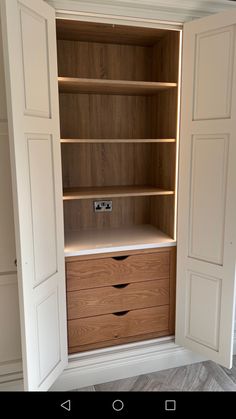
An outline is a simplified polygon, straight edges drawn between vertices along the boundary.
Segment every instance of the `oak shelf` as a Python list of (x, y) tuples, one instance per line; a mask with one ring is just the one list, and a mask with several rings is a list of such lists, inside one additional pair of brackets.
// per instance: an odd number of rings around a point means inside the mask
[(87, 93), (100, 94), (123, 95), (155, 95), (159, 91), (173, 88), (177, 87), (177, 83), (156, 82), (134, 81), (118, 80), (96, 79), (80, 78), (58, 77), (59, 89), (59, 93)]
[(111, 143), (175, 143), (177, 139), (171, 138), (166, 138), (164, 139), (61, 139), (61, 143), (66, 144), (79, 143), (77, 144), (84, 143)]
[(136, 186), (116, 186), (94, 187), (82, 187), (76, 188), (64, 189), (63, 199), (64, 201), (69, 200), (80, 200), (98, 198), (126, 197), (143, 196), (169, 195), (173, 195), (175, 191), (165, 190), (151, 186)]

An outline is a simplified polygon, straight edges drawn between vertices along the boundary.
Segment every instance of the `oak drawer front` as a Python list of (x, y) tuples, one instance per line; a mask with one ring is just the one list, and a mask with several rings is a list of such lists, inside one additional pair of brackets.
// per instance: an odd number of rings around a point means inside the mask
[(170, 274), (170, 251), (163, 252), (159, 252), (142, 254), (120, 257), (84, 260), (71, 262), (67, 262), (66, 266), (67, 274), (67, 291), (91, 288), (135, 282), (159, 279), (168, 278)]
[(169, 322), (169, 306), (161, 306), (126, 312), (122, 315), (109, 314), (87, 318), (73, 320), (69, 320), (68, 323), (69, 348), (92, 344), (99, 342), (104, 342), (127, 337), (133, 337), (150, 333), (168, 330)]
[(164, 279), (160, 280), (150, 281), (103, 287), (85, 290), (73, 291), (67, 293), (67, 299), (68, 319), (73, 319), (112, 313), (126, 310), (130, 310), (169, 304), (169, 279)]

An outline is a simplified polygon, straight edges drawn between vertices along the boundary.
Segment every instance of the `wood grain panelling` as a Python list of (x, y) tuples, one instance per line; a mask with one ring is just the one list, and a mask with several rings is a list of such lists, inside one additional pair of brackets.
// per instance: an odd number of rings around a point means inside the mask
[(162, 280), (150, 281), (130, 284), (124, 284), (107, 287), (103, 287), (86, 290), (75, 291), (67, 293), (67, 298), (68, 320), (73, 319), (100, 315), (123, 311), (169, 304), (169, 279)]
[(66, 265), (67, 275), (67, 291), (71, 291), (119, 284), (168, 278), (170, 274), (170, 250), (166, 249), (165, 251), (127, 256), (120, 259), (116, 257), (112, 257), (90, 260), (84, 260), (72, 262), (68, 262)]
[[(58, 47), (58, 53), (59, 75), (70, 77), (86, 77), (93, 78), (133, 80), (144, 80), (178, 82), (179, 40), (179, 32), (169, 31), (163, 31), (150, 29), (125, 27), (127, 31), (136, 31), (136, 36), (132, 39), (136, 42), (125, 42), (125, 38), (121, 36), (115, 39), (112, 35), (114, 28), (110, 30), (110, 35), (106, 38), (101, 27), (96, 39), (90, 35), (80, 38), (79, 37), (61, 36), (59, 30)], [(146, 31), (152, 31), (156, 35), (147, 43), (142, 35)]]
[(155, 185), (161, 185), (162, 188), (168, 190), (175, 190), (175, 170), (176, 148), (176, 143), (170, 144), (157, 144), (159, 145), (153, 144), (151, 145), (150, 168), (150, 184)]
[(120, 45), (86, 42), (66, 41), (58, 40), (58, 68), (59, 76), (64, 77), (77, 77), (97, 79), (103, 79), (148, 81), (151, 80), (152, 49), (145, 47), (124, 45)]
[(57, 38), (61, 40), (76, 40), (93, 42), (97, 42), (119, 44), (142, 45), (147, 46), (152, 45), (169, 32), (166, 30), (160, 29), (146, 28), (113, 24), (89, 22), (84, 22), (76, 20), (75, 21), (71, 20), (58, 19), (56, 22), (57, 32)]
[[(114, 258), (117, 256), (127, 256), (127, 251), (122, 250), (118, 250), (116, 251), (112, 251), (105, 253), (101, 253), (87, 254), (71, 256), (66, 256), (66, 262), (75, 262), (85, 260), (92, 260), (103, 259), (107, 257), (111, 257)], [(141, 252), (143, 255), (153, 253), (165, 253), (168, 251), (175, 251), (176, 247), (176, 246), (175, 242), (169, 247), (160, 247), (151, 249), (149, 248), (142, 249)], [(140, 253), (140, 249), (137, 249), (133, 250), (129, 250), (128, 254), (129, 256), (134, 255), (139, 255)]]
[[(160, 138), (167, 136), (177, 136), (177, 92), (173, 91), (166, 91), (164, 96), (162, 92), (157, 96), (150, 99), (152, 106), (152, 120), (151, 124), (152, 128), (152, 136), (156, 137), (157, 132)], [(175, 189), (176, 167), (176, 143), (170, 144), (158, 144), (159, 148), (152, 147), (151, 182), (154, 185), (157, 181), (164, 189), (169, 188), (174, 191)], [(171, 237), (174, 237), (175, 219), (175, 199), (170, 196), (167, 197), (163, 196), (156, 200), (152, 199), (150, 208), (151, 212), (150, 217), (150, 222)]]
[(69, 343), (69, 347), (80, 346), (101, 342), (139, 335), (166, 330), (168, 329), (169, 319), (169, 305), (157, 307), (147, 308), (139, 310), (133, 310), (121, 315), (110, 314), (74, 320), (70, 320), (68, 323)]
[(124, 226), (136, 225), (149, 223), (149, 218), (150, 202), (149, 197), (127, 197), (123, 198), (112, 198), (113, 207), (112, 212), (101, 213), (95, 213), (94, 211), (93, 200), (71, 201), (64, 201), (64, 222), (66, 231), (77, 230), (95, 229), (112, 228), (118, 228)]
[(62, 155), (63, 179), (63, 184), (64, 188), (70, 188), (82, 186), (93, 186), (130, 185), (146, 185), (150, 184), (150, 178), (149, 171), (151, 156), (151, 144), (132, 144), (71, 144), (68, 148), (68, 145), (62, 145), (63, 152)]
[(157, 44), (153, 46), (152, 59), (152, 80), (154, 81), (159, 80), (157, 81), (174, 82), (178, 83), (178, 76), (179, 54), (179, 32), (169, 31), (165, 36), (161, 38)]
[(61, 94), (59, 98), (60, 102), (61, 136), (63, 138), (128, 138), (150, 138), (151, 132), (150, 122), (151, 122), (150, 112), (147, 96), (98, 95), (88, 94)]
[[(156, 31), (157, 37), (143, 46), (137, 46), (137, 31), (132, 42), (123, 42), (121, 37), (119, 46), (112, 37), (108, 44), (101, 29), (98, 41), (94, 43), (97, 25), (88, 28), (85, 24), (81, 26), (75, 23), (70, 31), (66, 33), (66, 23), (58, 22), (58, 36), (59, 76), (109, 79), (144, 80), (178, 82), (179, 32), (163, 32), (163, 37)], [(177, 112), (177, 89), (158, 93), (153, 97), (82, 94), (60, 94), (61, 132), (63, 138), (104, 139), (114, 139), (176, 138)], [(142, 185), (147, 184), (169, 190), (175, 190), (175, 155), (176, 149), (175, 144), (155, 145), (113, 144), (97, 144), (73, 145), (63, 145), (63, 183), (66, 188), (83, 186)], [(117, 207), (116, 216), (104, 214), (95, 215), (91, 213), (92, 202), (80, 204), (65, 204), (65, 216), (66, 228), (72, 229), (72, 219), (77, 221), (74, 226), (80, 229), (82, 225), (78, 220), (77, 211), (82, 216), (82, 206), (88, 210), (84, 218), (83, 226), (119, 226), (118, 215), (122, 206), (122, 212), (130, 220), (128, 200), (115, 201)], [(134, 208), (145, 203), (154, 203), (148, 215), (144, 218), (173, 237), (174, 227), (174, 210), (175, 200), (170, 197), (159, 197), (157, 198), (135, 201)], [(111, 34), (113, 30), (109, 26), (103, 27)], [(135, 33), (136, 29), (124, 28), (129, 32)], [(123, 37), (125, 35), (124, 29), (120, 28)], [(73, 41), (66, 41), (62, 39), (73, 39)], [(124, 225), (121, 218), (120, 225)], [(131, 220), (131, 224), (137, 222)]]
[(134, 252), (129, 256), (125, 255), (112, 257), (112, 253), (104, 257), (99, 256), (95, 259), (80, 257), (71, 262), (67, 261), (68, 333), (69, 353), (90, 350), (102, 347), (148, 339), (174, 334), (175, 312), (175, 262), (176, 252), (175, 248), (166, 249), (162, 248), (150, 253), (145, 251), (140, 254)]
[(175, 190), (175, 144), (137, 144), (131, 143), (125, 144), (121, 143), (117, 144), (88, 144), (70, 144), (70, 147), (66, 144), (62, 144), (62, 154), (63, 184), (64, 188), (89, 187), (119, 186), (132, 185), (151, 185), (155, 187), (167, 190)]
[(78, 236), (80, 230), (92, 229), (115, 228), (120, 228), (126, 226), (145, 224), (151, 224), (161, 230), (169, 236), (174, 238), (174, 196), (168, 195), (169, 196), (146, 197), (136, 197), (112, 198), (113, 207), (112, 212), (106, 213), (94, 213), (93, 200), (92, 199), (88, 200), (74, 201), (64, 201), (64, 222), (66, 231), (78, 230)]
[(173, 195), (171, 196), (159, 196), (157, 200), (154, 196), (150, 198), (150, 214), (149, 223), (160, 229), (170, 237), (174, 238), (174, 225), (175, 203), (175, 199)]
[(166, 329), (161, 331), (143, 334), (130, 337), (120, 338), (118, 338), (111, 340), (104, 341), (86, 345), (70, 347), (69, 345), (68, 352), (70, 354), (81, 352), (89, 351), (95, 349), (103, 348), (112, 346), (117, 345), (132, 343), (145, 340), (151, 339), (155, 339), (159, 337), (162, 337), (170, 335), (169, 329)]
[(177, 104), (178, 94), (177, 89), (169, 89), (164, 92), (160, 92), (156, 95), (149, 98), (150, 103), (147, 103), (151, 113), (151, 138), (176, 138), (177, 124)]
[[(149, 99), (151, 103), (150, 106), (152, 114), (151, 120), (152, 134), (153, 139), (158, 132), (159, 139), (168, 136), (176, 138), (177, 134), (177, 106), (178, 94), (177, 90), (168, 90), (164, 95), (162, 91), (156, 96)], [(163, 37), (154, 48), (153, 61), (153, 80), (157, 79), (167, 81), (171, 80), (177, 82), (178, 78), (179, 46), (179, 34), (170, 32), (167, 36)], [(165, 188), (170, 188), (175, 191), (176, 161), (176, 144), (167, 144), (171, 147), (166, 148), (164, 143), (158, 149), (158, 154), (155, 148), (152, 149), (152, 183), (155, 184), (157, 180)], [(172, 197), (163, 197), (158, 200), (151, 200), (151, 216), (150, 214), (151, 223), (172, 237), (174, 236), (174, 227), (175, 199)]]
[(172, 248), (170, 251), (170, 273), (169, 294), (169, 334), (173, 334), (174, 336), (175, 330), (175, 322), (176, 302), (176, 248)]

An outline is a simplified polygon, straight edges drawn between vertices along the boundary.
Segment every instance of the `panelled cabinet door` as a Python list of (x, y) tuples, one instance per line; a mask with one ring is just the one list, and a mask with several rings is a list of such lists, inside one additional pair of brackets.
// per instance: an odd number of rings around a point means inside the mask
[(205, 356), (226, 367), (231, 368), (232, 364), (236, 251), (236, 49), (236, 11), (231, 11), (184, 24), (181, 123), (178, 213), (177, 297), (176, 342), (181, 345)]
[(47, 390), (66, 366), (67, 359), (66, 314), (62, 199), (58, 97), (57, 82), (55, 11), (41, 0), (1, 0), (1, 5), (6, 76), (11, 157), (13, 176), (14, 203), (16, 235), (22, 340), (23, 362), (25, 390)]

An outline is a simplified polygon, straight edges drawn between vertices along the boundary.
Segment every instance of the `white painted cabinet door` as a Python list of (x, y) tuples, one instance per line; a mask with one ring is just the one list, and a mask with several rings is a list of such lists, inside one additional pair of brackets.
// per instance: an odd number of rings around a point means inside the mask
[(181, 123), (179, 186), (178, 207), (178, 233), (176, 343), (202, 354), (229, 369), (232, 365), (233, 334), (234, 324), (234, 303), (236, 252), (236, 49), (236, 11), (231, 11), (184, 24)]
[(26, 390), (47, 390), (66, 366), (67, 360), (66, 314), (63, 224), (59, 121), (56, 53), (55, 10), (40, 0), (1, 0), (1, 5), (7, 91), (8, 117), (10, 140), (11, 162), (13, 174), (14, 214), (15, 219), (21, 325), (24, 380)]

